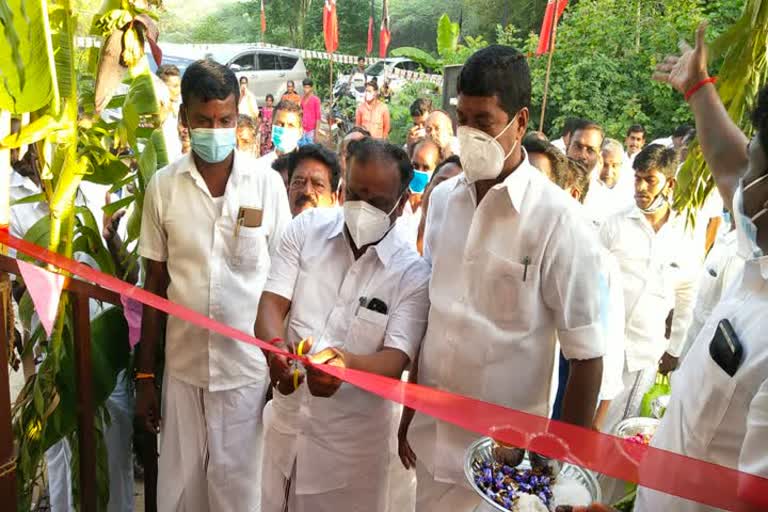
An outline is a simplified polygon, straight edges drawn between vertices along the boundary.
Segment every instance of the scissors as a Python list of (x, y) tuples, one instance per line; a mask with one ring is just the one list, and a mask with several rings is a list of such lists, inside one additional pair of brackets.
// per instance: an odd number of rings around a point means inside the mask
[[(299, 379), (302, 373), (299, 367), (300, 363), (299, 359), (294, 359), (292, 363), (293, 369), (293, 380), (294, 390), (298, 389), (299, 385)], [(298, 347), (294, 351), (296, 355), (300, 357), (304, 355), (307, 339), (302, 339), (299, 343)]]

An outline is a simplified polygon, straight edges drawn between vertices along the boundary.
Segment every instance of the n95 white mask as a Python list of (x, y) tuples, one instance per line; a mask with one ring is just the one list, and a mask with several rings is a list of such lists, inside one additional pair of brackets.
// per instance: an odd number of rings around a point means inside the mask
[(506, 153), (498, 140), (514, 122), (517, 118), (516, 114), (497, 137), (493, 137), (480, 130), (466, 126), (459, 126), (457, 133), (460, 149), (460, 157), (463, 170), (469, 184), (477, 181), (495, 179), (500, 175), (506, 160), (517, 147), (518, 141), (516, 141), (510, 151)]
[(345, 201), (343, 205), (344, 218), (348, 230), (357, 248), (360, 248), (380, 240), (386, 235), (392, 224), (390, 216), (400, 202), (399, 198), (392, 210), (388, 214), (364, 201)]

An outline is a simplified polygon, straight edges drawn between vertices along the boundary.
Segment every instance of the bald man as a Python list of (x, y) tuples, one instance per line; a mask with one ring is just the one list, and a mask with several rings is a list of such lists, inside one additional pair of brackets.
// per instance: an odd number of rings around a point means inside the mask
[(414, 146), (411, 161), (414, 172), (414, 176), (409, 186), (410, 197), (398, 222), (406, 237), (416, 247), (418, 228), (422, 215), (421, 207), (423, 195), (441, 158), (441, 149), (433, 139), (425, 138), (417, 142)]
[(427, 137), (431, 139), (437, 143), (441, 150), (441, 159), (445, 159), (454, 154), (459, 155), (459, 149), (458, 141), (454, 134), (453, 122), (450, 117), (445, 111), (439, 110), (434, 110), (428, 117), (425, 126)]

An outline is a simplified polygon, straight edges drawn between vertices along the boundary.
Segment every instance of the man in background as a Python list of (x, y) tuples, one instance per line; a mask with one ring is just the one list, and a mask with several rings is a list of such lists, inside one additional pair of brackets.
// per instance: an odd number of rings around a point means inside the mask
[(418, 98), (410, 105), (410, 114), (412, 121), (412, 125), (408, 132), (406, 140), (406, 150), (410, 156), (413, 150), (413, 146), (421, 139), (427, 136), (426, 131), (426, 124), (427, 118), (432, 111), (432, 104), (431, 100), (424, 98)]
[(625, 140), (626, 156), (626, 160), (630, 168), (636, 156), (642, 149), (645, 145), (646, 131), (644, 127), (638, 123), (629, 127)]
[(608, 138), (603, 141), (599, 163), (599, 172), (596, 177), (592, 179), (589, 190), (589, 194), (586, 198), (582, 198), (583, 203), (592, 219), (599, 223), (615, 214), (627, 211), (633, 207), (631, 180), (627, 173), (624, 160), (625, 156), (622, 145), (616, 140)]
[(402, 215), (398, 221), (398, 225), (404, 230), (404, 237), (412, 243), (415, 249), (418, 236), (418, 229), (423, 213), (421, 206), (424, 193), (440, 160), (440, 149), (435, 142), (430, 139), (424, 139), (415, 145), (411, 159), (414, 175), (409, 186), (410, 196)]
[(425, 124), (426, 135), (438, 144), (441, 150), (441, 159), (446, 159), (452, 155), (458, 155), (460, 150), (458, 140), (455, 136), (453, 122), (450, 117), (445, 111), (440, 110), (436, 110), (429, 114)]
[(302, 126), (302, 110), (300, 104), (291, 101), (283, 100), (276, 106), (273, 116), (272, 131), (271, 135), (274, 151), (263, 156), (258, 161), (264, 165), (269, 166), (279, 157), (295, 151), (299, 146), (303, 131)]
[(538, 169), (554, 183), (559, 184), (564, 177), (568, 167), (568, 160), (564, 153), (558, 150), (558, 148), (553, 144), (543, 140), (533, 134), (528, 134), (523, 140), (523, 146), (527, 153), (530, 163)]
[(388, 139), (390, 128), (390, 114), (388, 108), (379, 98), (379, 87), (375, 81), (371, 81), (366, 85), (364, 101), (358, 107), (356, 113), (355, 124), (368, 130), (373, 138), (384, 139)]
[(167, 102), (161, 101), (166, 105), (161, 105), (161, 116), (165, 116), (163, 122), (162, 129), (166, 146), (168, 161), (170, 162), (182, 156), (183, 150), (181, 136), (179, 129), (179, 117), (180, 95), (181, 74), (178, 68), (174, 65), (162, 65), (157, 68), (156, 75), (165, 86), (166, 90), (159, 94), (160, 97), (165, 97), (167, 91)]
[(601, 155), (601, 149), (604, 137), (604, 131), (600, 125), (591, 121), (583, 120), (579, 120), (575, 125), (571, 136), (569, 140), (569, 145), (567, 151), (567, 156), (576, 160), (583, 164), (590, 173), (591, 180), (595, 178), (595, 174), (600, 171), (597, 169), (599, 160)]
[(565, 120), (560, 138), (557, 139), (551, 142), (555, 147), (563, 153), (567, 153), (568, 148), (570, 144), (571, 135), (577, 126), (585, 121), (582, 118), (570, 117)]
[(295, 84), (293, 80), (288, 80), (286, 83), (286, 92), (282, 96), (280, 101), (289, 101), (297, 104), (297, 105), (301, 103), (301, 98), (295, 89)]
[(320, 98), (314, 94), (314, 82), (308, 78), (303, 81), (304, 94), (301, 100), (301, 105), (303, 116), (302, 122), (303, 130), (303, 136), (299, 143), (300, 146), (316, 143), (316, 131), (322, 116)]
[(250, 116), (243, 114), (239, 114), (238, 118), (236, 135), (237, 141), (237, 149), (254, 157), (258, 157), (259, 153), (259, 149), (256, 125), (254, 121)]
[(288, 188), (288, 195), (291, 214), (295, 217), (305, 210), (320, 207), (337, 207), (337, 193), (341, 171), (336, 155), (319, 145), (311, 144), (302, 147), (287, 156)]

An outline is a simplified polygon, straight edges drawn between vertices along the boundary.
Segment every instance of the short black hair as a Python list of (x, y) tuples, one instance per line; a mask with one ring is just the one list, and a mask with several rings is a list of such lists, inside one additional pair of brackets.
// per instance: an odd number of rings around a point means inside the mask
[(357, 59), (358, 62), (363, 61), (363, 62), (365, 61), (365, 57), (361, 56), (360, 55)]
[(633, 161), (633, 168), (636, 172), (638, 170), (645, 171), (654, 170), (662, 173), (668, 178), (673, 178), (675, 177), (679, 161), (677, 151), (660, 144), (652, 144), (643, 148)]
[(302, 85), (304, 86), (308, 86), (313, 87), (314, 85), (313, 79), (307, 78), (302, 81)]
[(453, 164), (459, 166), (457, 167), (463, 168), (462, 166), (460, 157), (457, 155), (451, 155), (442, 161), (437, 165), (435, 170), (435, 174), (444, 166), (449, 164)]
[(512, 47), (499, 45), (492, 45), (474, 53), (464, 65), (458, 79), (457, 90), (459, 94), (470, 96), (496, 97), (502, 109), (506, 112), (510, 119), (523, 108), (529, 108), (531, 100), (531, 81), (530, 70), (525, 55)]
[(757, 132), (758, 139), (762, 147), (764, 153), (768, 158), (768, 86), (764, 86), (760, 91), (757, 97), (751, 119), (754, 128)]
[(246, 81), (244, 82), (248, 83), (248, 79), (247, 76), (243, 75), (244, 76), (240, 76), (238, 80), (241, 82)]
[(180, 77), (181, 75), (179, 68), (177, 66), (170, 64), (163, 64), (158, 67), (156, 71), (156, 76), (163, 80), (167, 77)]
[(296, 169), (302, 161), (309, 160), (315, 160), (325, 165), (329, 170), (329, 180), (333, 191), (337, 190), (341, 174), (341, 170), (337, 155), (318, 144), (310, 144), (300, 147), (298, 150), (288, 154), (287, 169), (288, 172), (289, 184)]
[(564, 122), (561, 134), (561, 136), (565, 136), (573, 133), (578, 125), (587, 120), (577, 117), (568, 117)]
[(377, 91), (380, 89), (376, 80), (372, 80), (366, 83), (366, 87), (371, 87), (375, 90)]
[(292, 153), (288, 153), (280, 156), (273, 161), (271, 165), (271, 168), (281, 174), (284, 171), (288, 171), (290, 164), (290, 158)]
[(369, 130), (361, 126), (355, 126), (349, 130), (345, 135), (345, 137), (351, 134), (355, 133), (359, 133), (363, 135), (365, 137), (371, 137), (371, 134)]
[(677, 127), (674, 131), (672, 136), (678, 138), (685, 138), (689, 137), (693, 133), (695, 133), (695, 128), (688, 124), (684, 124)]
[(265, 101), (268, 100), (272, 100), (274, 103), (274, 96), (271, 94), (267, 94), (265, 97)]
[(252, 117), (248, 115), (244, 114), (238, 114), (237, 127), (238, 129), (243, 128), (247, 128), (251, 130), (255, 133), (256, 129), (256, 124)]
[(567, 158), (567, 163), (565, 171), (557, 185), (568, 193), (570, 188), (574, 188), (579, 191), (579, 202), (583, 203), (588, 193), (590, 184), (590, 173), (584, 164), (577, 160), (571, 158)]
[(186, 70), (181, 81), (181, 92), (183, 104), (188, 105), (193, 97), (205, 102), (215, 99), (224, 100), (233, 94), (236, 104), (240, 103), (239, 84), (235, 73), (229, 68), (211, 59), (203, 59), (192, 63)]
[(382, 160), (387, 161), (395, 165), (399, 170), (401, 184), (400, 191), (405, 191), (413, 178), (414, 174), (410, 160), (406, 152), (399, 146), (380, 140), (368, 137), (360, 140), (351, 142), (348, 147), (349, 158), (364, 163), (374, 160), (380, 161)]
[(528, 154), (542, 154), (549, 160), (552, 170), (552, 182), (565, 189), (562, 185), (564, 177), (568, 171), (568, 158), (556, 147), (550, 142), (543, 140), (531, 133), (524, 137), (522, 144)]
[(645, 137), (647, 133), (645, 127), (639, 124), (634, 124), (629, 127), (627, 131), (627, 136), (628, 136), (633, 133), (640, 133)]
[(572, 133), (581, 130), (592, 130), (599, 131), (602, 137), (604, 138), (605, 134), (602, 126), (594, 121), (586, 119), (579, 119), (574, 123)]
[(281, 100), (275, 108), (275, 114), (280, 111), (292, 112), (302, 116), (303, 112), (301, 106), (297, 103), (293, 101), (287, 100)]
[(422, 116), (428, 114), (432, 111), (432, 100), (425, 98), (418, 98), (411, 104), (410, 109), (410, 115), (413, 117)]
[(295, 87), (295, 83), (294, 80), (287, 80), (286, 85), (290, 85)]

